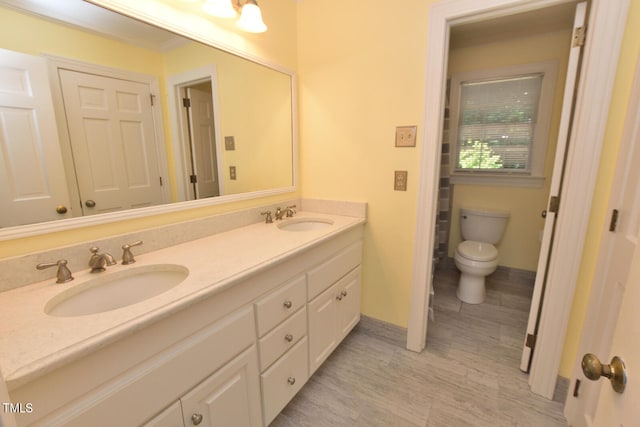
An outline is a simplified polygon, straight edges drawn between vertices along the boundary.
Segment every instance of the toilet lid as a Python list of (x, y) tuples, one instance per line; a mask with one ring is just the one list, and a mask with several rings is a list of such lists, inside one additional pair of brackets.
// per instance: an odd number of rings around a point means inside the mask
[(464, 241), (458, 245), (457, 249), (460, 254), (466, 258), (476, 261), (490, 261), (496, 259), (498, 255), (498, 251), (492, 244), (480, 242), (472, 241)]

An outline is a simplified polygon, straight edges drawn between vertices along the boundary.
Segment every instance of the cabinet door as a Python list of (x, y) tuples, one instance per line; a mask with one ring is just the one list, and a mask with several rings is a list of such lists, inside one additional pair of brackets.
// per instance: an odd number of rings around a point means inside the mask
[(184, 425), (180, 402), (175, 402), (175, 403), (153, 418), (144, 424), (143, 423), (143, 427), (184, 427)]
[(361, 298), (360, 273), (360, 268), (357, 268), (342, 279), (338, 284), (341, 298), (338, 303), (338, 309), (340, 317), (340, 325), (339, 338), (341, 342), (346, 336), (360, 320), (360, 302)]
[(181, 399), (183, 416), (185, 426), (216, 427), (246, 427), (261, 426), (260, 386), (256, 346), (252, 346), (209, 377), (187, 394)]
[(338, 337), (337, 333), (339, 320), (338, 313), (338, 284), (335, 284), (311, 301), (308, 306), (309, 310), (308, 318), (309, 328), (308, 339), (309, 337), (309, 375), (313, 374), (315, 371), (324, 361), (338, 344)]

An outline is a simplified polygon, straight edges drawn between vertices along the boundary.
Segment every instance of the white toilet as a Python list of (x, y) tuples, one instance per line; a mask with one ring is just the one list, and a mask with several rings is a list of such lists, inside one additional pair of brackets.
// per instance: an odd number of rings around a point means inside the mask
[(460, 208), (461, 233), (464, 240), (457, 246), (454, 257), (456, 266), (461, 272), (457, 295), (461, 301), (472, 304), (478, 304), (483, 302), (485, 298), (485, 277), (494, 272), (497, 266), (498, 251), (494, 245), (498, 243), (502, 237), (509, 217), (509, 213), (492, 211)]

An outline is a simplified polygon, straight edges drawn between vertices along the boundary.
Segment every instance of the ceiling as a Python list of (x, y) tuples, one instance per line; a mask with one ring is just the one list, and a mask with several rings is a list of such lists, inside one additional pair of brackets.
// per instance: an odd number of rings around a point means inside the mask
[(455, 49), (495, 42), (507, 39), (519, 38), (542, 33), (564, 30), (572, 28), (577, 1), (508, 16), (452, 26), (450, 36), (450, 48)]

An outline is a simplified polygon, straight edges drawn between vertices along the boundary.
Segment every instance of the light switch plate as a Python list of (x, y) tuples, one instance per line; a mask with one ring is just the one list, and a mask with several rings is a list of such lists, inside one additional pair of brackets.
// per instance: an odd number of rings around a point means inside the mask
[(396, 128), (395, 147), (416, 147), (416, 140), (417, 126), (398, 126)]
[(225, 145), (225, 150), (230, 151), (236, 150), (235, 149), (235, 140), (234, 136), (226, 136), (224, 137)]
[(230, 180), (236, 180), (236, 168), (235, 166), (231, 166), (229, 167), (230, 175)]
[(408, 171), (395, 171), (394, 184), (394, 190), (397, 191), (407, 191), (407, 189)]

